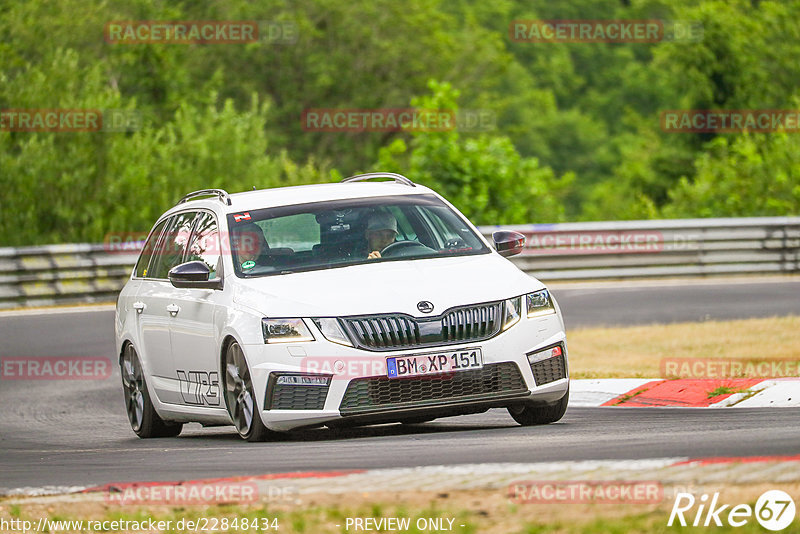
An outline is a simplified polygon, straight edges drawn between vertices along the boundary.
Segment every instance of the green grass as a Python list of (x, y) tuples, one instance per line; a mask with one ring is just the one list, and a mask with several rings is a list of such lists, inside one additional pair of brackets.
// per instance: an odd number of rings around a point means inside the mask
[[(785, 360), (800, 361), (800, 316), (725, 321), (715, 321), (622, 327), (605, 327), (568, 330), (567, 335), (571, 379), (612, 378), (656, 378), (662, 375), (661, 360), (680, 358), (730, 359), (746, 361)], [(765, 357), (765, 347), (769, 347), (769, 354)]]
[(721, 386), (707, 393), (707, 398), (710, 399), (722, 395), (738, 393), (742, 391), (738, 389), (730, 387), (725, 386)]
[(615, 402), (614, 403), (613, 405), (616, 406), (622, 405), (627, 402), (631, 399), (647, 391), (647, 389), (642, 389), (632, 394), (627, 394), (623, 396)]

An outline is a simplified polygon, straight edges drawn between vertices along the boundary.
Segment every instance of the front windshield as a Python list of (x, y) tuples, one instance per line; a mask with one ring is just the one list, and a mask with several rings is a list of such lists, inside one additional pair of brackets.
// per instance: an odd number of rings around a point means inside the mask
[(237, 277), (253, 277), (346, 266), (362, 263), (489, 253), (489, 249), (461, 217), (434, 195), (406, 195), (398, 196), (340, 200), (263, 209), (231, 214), (228, 218), (232, 254)]

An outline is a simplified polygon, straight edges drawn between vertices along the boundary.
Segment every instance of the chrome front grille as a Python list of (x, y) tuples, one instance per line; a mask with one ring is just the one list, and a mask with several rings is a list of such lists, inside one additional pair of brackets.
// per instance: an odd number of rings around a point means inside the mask
[(356, 337), (360, 345), (370, 348), (409, 347), (417, 346), (421, 344), (420, 328), (416, 321), (410, 317), (399, 315), (391, 315), (389, 316), (367, 317), (346, 320)]
[(482, 339), (496, 334), (500, 327), (501, 303), (494, 303), (453, 310), (445, 314), (442, 320), (442, 335), (444, 341), (471, 341), (477, 339)]
[(438, 317), (416, 318), (402, 314), (387, 314), (344, 318), (343, 322), (356, 346), (368, 350), (394, 350), (427, 346), (470, 342), (488, 339), (500, 331), (503, 302), (494, 302), (450, 309)]

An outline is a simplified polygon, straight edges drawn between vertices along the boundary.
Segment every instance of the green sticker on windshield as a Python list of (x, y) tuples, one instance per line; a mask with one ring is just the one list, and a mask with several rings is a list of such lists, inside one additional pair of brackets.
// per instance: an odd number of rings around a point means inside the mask
[(254, 267), (255, 266), (255, 262), (253, 261), (244, 261), (246, 262), (242, 263), (242, 269), (250, 269)]

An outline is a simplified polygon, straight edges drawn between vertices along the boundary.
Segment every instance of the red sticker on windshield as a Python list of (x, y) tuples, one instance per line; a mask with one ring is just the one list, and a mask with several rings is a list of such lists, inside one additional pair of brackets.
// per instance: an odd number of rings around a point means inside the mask
[(234, 219), (236, 223), (237, 222), (246, 221), (251, 219), (249, 212), (244, 212), (246, 213), (238, 214), (234, 215)]

